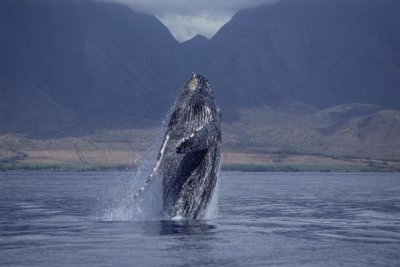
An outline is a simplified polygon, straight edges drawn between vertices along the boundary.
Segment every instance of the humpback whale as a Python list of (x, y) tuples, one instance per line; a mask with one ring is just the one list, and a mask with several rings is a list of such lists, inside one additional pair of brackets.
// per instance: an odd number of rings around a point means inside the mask
[(162, 214), (164, 218), (198, 219), (202, 218), (214, 192), (216, 184), (220, 161), (220, 146), (221, 142), (220, 113), (215, 101), (214, 91), (210, 83), (201, 75), (193, 73), (181, 89), (171, 114), (157, 160), (153, 170), (144, 184), (134, 196), (134, 200), (139, 198), (156, 177), (160, 177), (162, 181), (162, 198), (163, 202)]

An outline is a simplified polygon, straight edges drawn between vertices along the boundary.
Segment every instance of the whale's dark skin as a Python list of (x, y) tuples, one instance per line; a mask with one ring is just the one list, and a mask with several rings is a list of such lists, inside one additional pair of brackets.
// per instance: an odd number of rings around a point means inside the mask
[(176, 103), (169, 122), (165, 136), (168, 140), (160, 167), (160, 172), (163, 178), (163, 208), (164, 216), (169, 217), (174, 217), (176, 216), (188, 219), (194, 219), (203, 217), (206, 208), (209, 203), (214, 191), (217, 179), (217, 174), (219, 169), (221, 136), (220, 123), (220, 115), (215, 102), (214, 92), (209, 82), (203, 77), (197, 74), (193, 74), (182, 89)]
[[(146, 183), (147, 186), (155, 177), (161, 177), (163, 186), (163, 217), (168, 218), (195, 219), (202, 218), (214, 192), (220, 163), (220, 149), (221, 139), (220, 114), (215, 101), (214, 92), (209, 82), (199, 74), (193, 74), (183, 87), (178, 97), (172, 112), (156, 164), (152, 173)], [(139, 196), (146, 188), (142, 187), (135, 197)]]

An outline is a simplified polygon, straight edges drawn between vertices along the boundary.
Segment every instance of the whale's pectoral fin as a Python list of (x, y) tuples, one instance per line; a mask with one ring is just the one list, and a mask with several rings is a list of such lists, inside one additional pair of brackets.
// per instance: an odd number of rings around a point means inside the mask
[(154, 167), (152, 172), (148, 177), (145, 183), (134, 195), (133, 199), (136, 200), (144, 194), (147, 189), (154, 180), (156, 176), (156, 174), (158, 170), (163, 156), (164, 156), (164, 152), (167, 144), (169, 140), (169, 136), (170, 135), (166, 134), (165, 138), (160, 150), (157, 161)]
[(207, 149), (208, 143), (207, 145), (208, 137), (208, 127), (203, 127), (200, 130), (192, 134), (188, 137), (182, 140), (178, 145), (176, 149), (177, 154), (182, 154), (192, 152), (200, 151), (206, 149)]

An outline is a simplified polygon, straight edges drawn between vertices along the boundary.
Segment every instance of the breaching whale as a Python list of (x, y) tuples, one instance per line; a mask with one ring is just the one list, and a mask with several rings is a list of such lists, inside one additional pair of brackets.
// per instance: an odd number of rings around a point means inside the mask
[(220, 113), (217, 107), (213, 89), (208, 81), (199, 74), (192, 74), (181, 90), (171, 114), (155, 166), (145, 183), (134, 196), (135, 199), (139, 198), (156, 177), (160, 177), (162, 181), (162, 195), (163, 204), (162, 213), (164, 218), (198, 219), (202, 218), (214, 192), (216, 184), (220, 161), (221, 132), (220, 123)]

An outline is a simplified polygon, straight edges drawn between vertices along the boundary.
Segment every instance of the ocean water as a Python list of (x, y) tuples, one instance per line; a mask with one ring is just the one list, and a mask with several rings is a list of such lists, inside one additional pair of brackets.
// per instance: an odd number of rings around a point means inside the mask
[(131, 196), (140, 182), (133, 173), (92, 173), (8, 172), (0, 174), (0, 265), (5, 266), (400, 266), (400, 174), (371, 173), (367, 174), (347, 173), (254, 173), (222, 172), (219, 178), (218, 201), (214, 200), (208, 219), (200, 221), (165, 221), (158, 217), (160, 186), (154, 183), (153, 188), (139, 204), (132, 203)]

